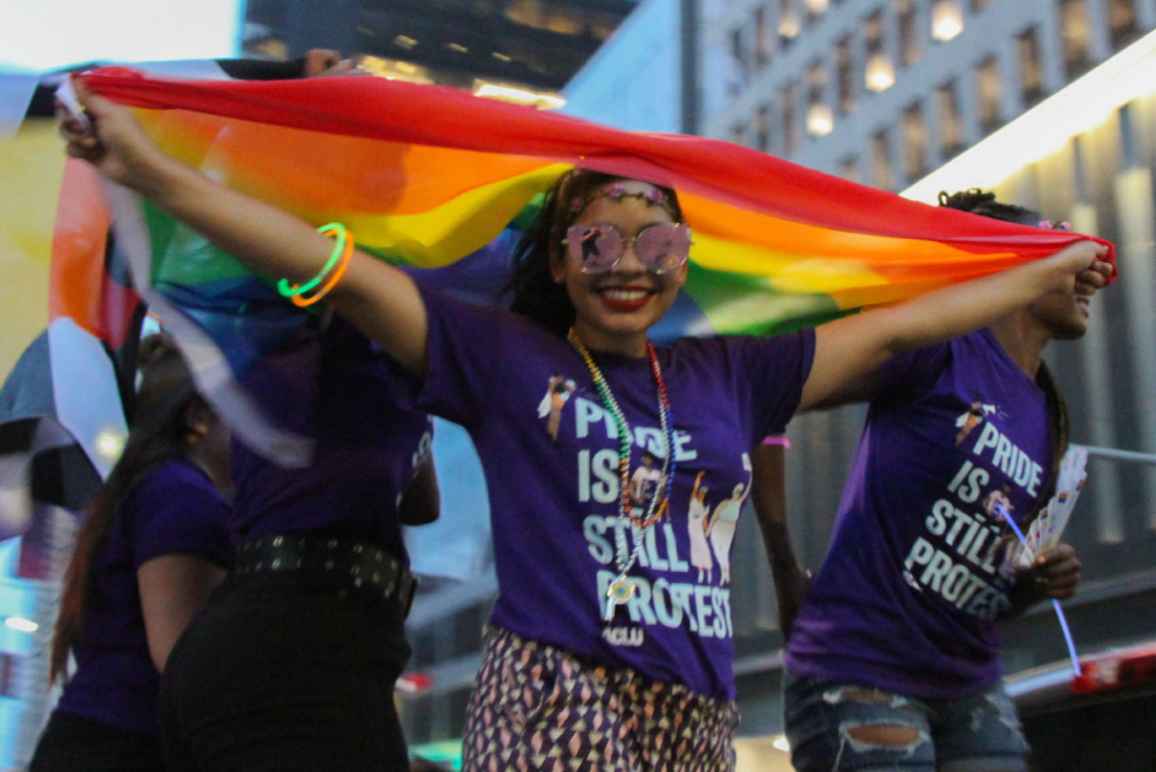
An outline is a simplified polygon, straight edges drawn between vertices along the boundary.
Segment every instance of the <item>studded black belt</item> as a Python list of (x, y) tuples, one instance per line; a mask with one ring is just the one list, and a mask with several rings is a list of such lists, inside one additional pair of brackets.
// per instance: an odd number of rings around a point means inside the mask
[(240, 545), (233, 573), (240, 577), (262, 574), (297, 574), (307, 583), (335, 588), (341, 596), (353, 595), (387, 600), (397, 603), (405, 617), (408, 613), (416, 587), (416, 579), (404, 564), (381, 547), (346, 538), (299, 535), (275, 535), (249, 540)]

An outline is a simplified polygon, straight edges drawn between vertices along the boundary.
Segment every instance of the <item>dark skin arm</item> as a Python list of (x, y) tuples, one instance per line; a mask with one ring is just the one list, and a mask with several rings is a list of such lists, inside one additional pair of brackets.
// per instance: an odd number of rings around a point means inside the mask
[(427, 458), (416, 472), (413, 480), (403, 495), (399, 508), (399, 518), (402, 524), (412, 526), (426, 525), (437, 520), (440, 514), (440, 498), (435, 467), (431, 458)]
[(753, 500), (766, 552), (774, 581), (779, 617), (779, 624), (785, 640), (789, 637), (794, 622), (809, 588), (810, 576), (800, 565), (790, 540), (787, 520), (785, 482), (785, 448), (780, 445), (760, 445), (752, 453), (754, 475)]

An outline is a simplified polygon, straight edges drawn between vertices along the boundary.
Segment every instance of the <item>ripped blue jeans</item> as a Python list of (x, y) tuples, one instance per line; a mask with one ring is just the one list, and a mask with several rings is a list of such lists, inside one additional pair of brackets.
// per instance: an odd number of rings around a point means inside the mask
[(792, 764), (800, 772), (868, 771), (896, 770), (927, 772), (1019, 772), (1026, 770), (1028, 749), (1014, 706), (1001, 683), (978, 695), (952, 700), (918, 699), (867, 687), (794, 677), (787, 673), (784, 680), (786, 733), (791, 749)]

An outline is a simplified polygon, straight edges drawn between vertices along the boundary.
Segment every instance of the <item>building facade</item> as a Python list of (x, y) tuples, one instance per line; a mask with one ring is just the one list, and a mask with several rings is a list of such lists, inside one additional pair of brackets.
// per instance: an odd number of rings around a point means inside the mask
[(1156, 0), (734, 0), (703, 34), (704, 49), (726, 53), (724, 71), (704, 73), (704, 92), (712, 93), (712, 108), (700, 127), (705, 135), (729, 139), (817, 169), (882, 188), (900, 191), (1156, 27)]
[[(295, 57), (312, 48), (329, 48), (366, 57), (362, 66), (376, 74), (415, 82), (443, 84), (477, 91), (487, 86), (491, 93), (502, 88), (553, 96), (600, 46), (635, 5), (635, 0), (415, 0), (331, 0), (323, 3), (300, 0), (248, 0), (244, 47), (247, 54), (281, 59)], [(543, 106), (554, 106), (549, 100), (538, 100)]]

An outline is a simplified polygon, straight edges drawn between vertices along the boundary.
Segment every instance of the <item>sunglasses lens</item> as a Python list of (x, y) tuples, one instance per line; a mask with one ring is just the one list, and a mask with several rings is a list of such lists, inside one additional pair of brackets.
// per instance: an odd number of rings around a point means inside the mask
[(685, 264), (688, 259), (691, 242), (690, 228), (682, 224), (665, 223), (650, 226), (638, 234), (635, 244), (635, 251), (639, 259), (648, 269), (659, 273), (663, 273), (675, 270)]
[(607, 272), (612, 269), (624, 252), (624, 243), (617, 230), (610, 226), (596, 225), (575, 225), (567, 230), (567, 246), (570, 257), (579, 262), (584, 272), (591, 273)]

